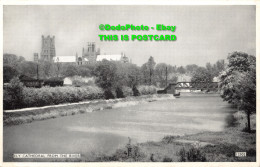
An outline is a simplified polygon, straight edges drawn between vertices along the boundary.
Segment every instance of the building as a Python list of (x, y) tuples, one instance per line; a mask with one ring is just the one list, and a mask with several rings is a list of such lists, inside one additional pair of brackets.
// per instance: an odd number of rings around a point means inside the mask
[[(121, 56), (121, 61), (124, 63), (131, 63), (131, 61), (124, 53), (122, 57)], [(122, 54), (122, 53), (121, 52), (121, 54)]]
[(57, 56), (53, 58), (53, 61), (56, 63), (67, 63), (76, 62), (76, 56)]
[(26, 87), (38, 87), (38, 88), (43, 86), (44, 81), (43, 80), (35, 79), (25, 75), (21, 75), (20, 74), (19, 79)]
[(86, 50), (84, 47), (82, 50), (82, 56), (83, 60), (85, 57), (88, 61), (86, 62), (91, 64), (96, 62), (98, 54), (99, 55), (100, 55), (100, 51), (99, 47), (97, 50), (95, 43), (93, 42), (89, 42)]
[(124, 63), (128, 63), (129, 62), (129, 58), (125, 56), (125, 54), (124, 53), (118, 54), (105, 55), (107, 54), (101, 55), (100, 52), (100, 48), (96, 48), (96, 44), (93, 42), (88, 42), (87, 47), (82, 49), (82, 56), (78, 56), (77, 52), (75, 56), (56, 56), (55, 43), (55, 36), (52, 37), (48, 36), (46, 37), (42, 36), (42, 41), (41, 56), (39, 59), (38, 53), (34, 53), (34, 61), (37, 62), (40, 60), (52, 62), (57, 63), (75, 63), (79, 65), (88, 64), (93, 64), (101, 61), (105, 59), (109, 61), (119, 61)]
[(75, 56), (59, 56), (53, 57), (53, 62), (56, 63), (75, 63), (79, 65), (86, 64), (87, 64), (88, 60), (89, 59), (85, 58), (79, 57), (77, 53), (76, 54)]
[(78, 56), (77, 52), (75, 56), (59, 56), (53, 57), (53, 62), (58, 63), (75, 63), (79, 65), (88, 64), (93, 64), (99, 62), (103, 60), (114, 61), (125, 63), (129, 63), (130, 61), (128, 57), (122, 52), (121, 54), (105, 54), (101, 55), (100, 53), (100, 49), (98, 48), (97, 50), (95, 43), (93, 42), (89, 42), (87, 46), (87, 49), (83, 48), (82, 51), (82, 56)]
[(94, 42), (89, 42), (87, 46), (87, 49), (83, 48), (82, 51), (82, 57), (78, 57), (82, 59), (82, 63), (85, 64), (91, 64), (104, 60), (104, 59), (110, 61), (120, 61), (124, 63), (129, 63), (129, 59), (123, 52), (120, 54), (105, 54), (101, 55), (100, 52), (100, 48), (96, 48), (96, 46)]
[(55, 36), (51, 37), (50, 36), (44, 37), (42, 34), (42, 38), (41, 53), (41, 59), (45, 61), (52, 61), (55, 56), (56, 56), (55, 43)]
[(96, 61), (98, 62), (104, 60), (112, 61), (116, 61), (124, 63), (129, 63), (129, 59), (130, 58), (126, 57), (124, 53), (120, 53), (122, 54), (107, 55), (106, 54), (102, 55), (98, 55)]

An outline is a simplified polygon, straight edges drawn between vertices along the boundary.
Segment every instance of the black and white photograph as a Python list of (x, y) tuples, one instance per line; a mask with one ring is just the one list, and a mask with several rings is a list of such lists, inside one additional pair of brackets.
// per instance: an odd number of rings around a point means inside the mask
[(99, 162), (105, 163), (120, 162), (162, 162), (169, 164), (192, 162), (196, 163), (229, 162), (254, 162), (251, 166), (257, 166), (256, 89), (256, 19), (256, 5), (46, 5), (3, 5), (3, 85), (2, 89), (3, 127), (3, 162), (49, 162), (53, 163), (68, 162), (90, 163)]

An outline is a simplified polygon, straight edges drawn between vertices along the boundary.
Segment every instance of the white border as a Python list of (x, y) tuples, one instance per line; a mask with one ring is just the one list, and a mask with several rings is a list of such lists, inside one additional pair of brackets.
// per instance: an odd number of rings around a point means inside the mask
[[(219, 0), (186, 0), (182, 1), (172, 0), (135, 0), (131, 1), (117, 0), (101, 0), (99, 1), (91, 0), (30, 0), (0, 0), (0, 16), (2, 19), (0, 19), (0, 27), (1, 31), (0, 38), (0, 51), (2, 56), (3, 54), (3, 5), (256, 5), (256, 51), (257, 71), (257, 77), (259, 72), (260, 68), (259, 66), (260, 46), (260, 0), (225, 0), (227, 1)], [(65, 167), (69, 166), (72, 167), (79, 166), (102, 167), (112, 166), (115, 167), (129, 166), (152, 167), (156, 167), (160, 166), (165, 167), (170, 167), (174, 166), (183, 167), (189, 166), (210, 167), (221, 167), (219, 166), (228, 167), (260, 167), (260, 161), (259, 138), (260, 121), (259, 112), (259, 106), (260, 102), (259, 95), (259, 90), (260, 80), (258, 76), (257, 79), (257, 130), (257, 141), (256, 145), (257, 149), (257, 162), (208, 162), (204, 163), (198, 162), (194, 163), (188, 162), (182, 162), (160, 163), (137, 163), (133, 162), (129, 163), (112, 162), (106, 163), (64, 163), (60, 162), (50, 163), (43, 162), (21, 163), (14, 162), (10, 163), (3, 163), (3, 139), (1, 136), (0, 141), (1, 145), (0, 147), (2, 151), (0, 154), (0, 166), (10, 167), (13, 166), (25, 167), (32, 166), (37, 166), (41, 167), (50, 166), (60, 166)], [(0, 131), (3, 132), (3, 121), (2, 123), (3, 114), (4, 113), (0, 112), (1, 121), (0, 127)], [(3, 71), (3, 60), (1, 57), (0, 61), (1, 69), (0, 67), (1, 74)], [(1, 76), (0, 82), (1, 90), (3, 90), (3, 79)], [(2, 109), (3, 96), (3, 92), (0, 97), (0, 104)]]
[(125, 0), (44, 0), (2, 0), (1, 4), (6, 5), (254, 5), (260, 0), (225, 0), (227, 1), (221, 0), (185, 0), (181, 1), (175, 0), (131, 0), (133, 1)]

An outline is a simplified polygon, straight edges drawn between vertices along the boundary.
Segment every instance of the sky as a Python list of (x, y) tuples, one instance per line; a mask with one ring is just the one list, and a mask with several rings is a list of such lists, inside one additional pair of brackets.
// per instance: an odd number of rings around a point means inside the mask
[[(95, 42), (97, 46), (101, 50), (101, 54), (119, 54), (123, 52), (131, 59), (134, 64), (141, 65), (146, 62), (150, 56), (154, 57), (156, 63), (163, 63), (180, 66), (184, 66), (188, 64), (196, 64), (204, 67), (207, 62), (214, 63), (220, 59), (226, 59), (229, 53), (236, 51), (242, 51), (252, 55), (256, 55), (256, 11), (255, 6), (228, 6), (224, 5), (218, 6), (208, 6), (204, 5), (198, 6), (165, 6), (161, 5), (153, 6), (85, 6), (4, 6), (4, 25), (3, 29), (4, 45), (3, 43), (4, 53), (10, 53), (25, 57), (28, 60), (33, 60), (33, 53), (41, 53), (41, 36), (55, 36), (56, 56), (66, 56), (81, 55), (83, 46), (86, 48), (88, 42)], [(143, 35), (147, 34), (168, 35), (177, 35), (177, 41), (100, 41), (99, 35), (116, 35), (120, 36), (121, 34), (132, 35)], [(102, 31), (98, 29), (100, 24), (120, 25), (131, 24), (136, 26), (143, 25), (155, 27), (158, 24), (163, 24), (167, 26), (176, 26), (176, 32), (151, 30), (147, 31)]]

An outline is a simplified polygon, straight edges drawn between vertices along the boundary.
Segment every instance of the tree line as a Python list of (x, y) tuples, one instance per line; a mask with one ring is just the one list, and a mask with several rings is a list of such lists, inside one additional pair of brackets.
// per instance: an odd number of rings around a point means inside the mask
[(151, 56), (146, 63), (145, 63), (140, 67), (134, 64), (128, 63), (124, 63), (109, 61), (110, 62), (103, 61), (96, 64), (92, 64), (78, 65), (75, 63), (56, 63), (45, 61), (41, 61), (37, 64), (36, 62), (30, 61), (26, 61), (23, 57), (12, 54), (3, 54), (4, 62), (4, 82), (8, 82), (14, 77), (22, 74), (33, 78), (37, 78), (37, 69), (38, 71), (38, 76), (40, 79), (44, 79), (64, 77), (80, 76), (85, 77), (91, 77), (100, 75), (100, 77), (107, 74), (112, 76), (112, 74), (109, 74), (107, 70), (104, 70), (103, 73), (99, 71), (102, 71), (102, 67), (109, 66), (111, 73), (114, 73), (116, 80), (122, 80), (123, 84), (128, 86), (139, 85), (154, 85), (161, 88), (165, 88), (168, 84), (176, 82), (181, 79), (183, 75), (191, 77), (191, 81), (198, 82), (212, 81), (214, 77), (218, 76), (220, 72), (224, 70), (225, 66), (224, 60), (220, 60), (213, 64), (207, 63), (205, 67), (201, 67), (197, 65), (193, 64), (182, 66), (177, 67), (176, 65), (172, 65), (164, 63), (156, 63), (153, 57)]

